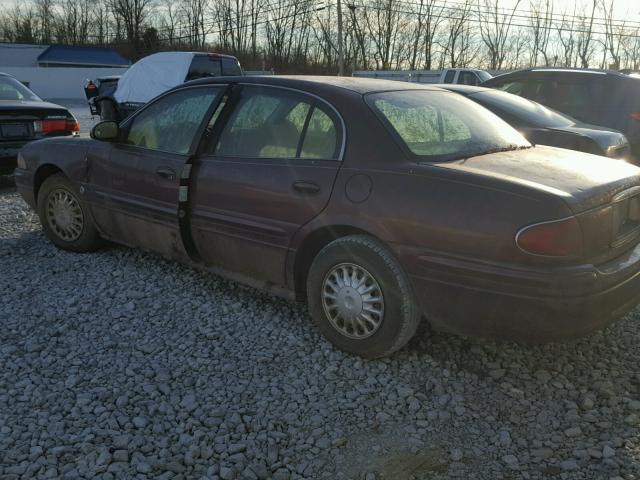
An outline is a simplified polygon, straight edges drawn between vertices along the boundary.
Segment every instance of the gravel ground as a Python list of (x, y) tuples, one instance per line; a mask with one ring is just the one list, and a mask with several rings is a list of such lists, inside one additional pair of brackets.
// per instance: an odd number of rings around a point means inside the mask
[(409, 346), (388, 360), (364, 361), (334, 350), (313, 327), (305, 308), (147, 254), (121, 247), (110, 247), (94, 254), (80, 255), (57, 250), (46, 241), (36, 218), (6, 180), (0, 180), (0, 373), (0, 479), (34, 478), (275, 479), (555, 479), (640, 479), (640, 311), (636, 311), (607, 330), (577, 342), (536, 347), (479, 341), (432, 333), (424, 326)]

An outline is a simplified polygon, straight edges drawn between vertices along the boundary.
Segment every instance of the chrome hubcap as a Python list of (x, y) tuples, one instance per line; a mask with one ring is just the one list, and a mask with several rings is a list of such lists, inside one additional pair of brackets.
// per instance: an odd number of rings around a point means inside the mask
[(82, 211), (78, 201), (72, 193), (64, 189), (56, 189), (48, 197), (46, 207), (46, 214), (48, 223), (52, 230), (62, 239), (66, 241), (73, 241), (79, 238), (82, 232), (84, 223), (84, 219)]
[(364, 339), (374, 334), (381, 326), (384, 316), (384, 300), (381, 288), (375, 278), (365, 269), (353, 263), (342, 263), (332, 268), (325, 276), (322, 287), (322, 301), (324, 311), (332, 326), (343, 335), (355, 339)]

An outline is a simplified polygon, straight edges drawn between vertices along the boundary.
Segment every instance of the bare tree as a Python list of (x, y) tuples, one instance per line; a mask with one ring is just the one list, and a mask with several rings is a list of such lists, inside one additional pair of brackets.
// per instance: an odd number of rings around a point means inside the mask
[(514, 15), (520, 3), (520, 0), (516, 0), (515, 4), (510, 13), (502, 13), (498, 5), (498, 0), (484, 0), (484, 8), (481, 7), (480, 0), (478, 0), (478, 21), (480, 29), (481, 38), (488, 50), (489, 58), (489, 68), (496, 70), (500, 70), (504, 62), (507, 51), (506, 46)]
[[(577, 48), (576, 43), (576, 39), (574, 35), (575, 19), (575, 15), (569, 15), (563, 11), (560, 23), (557, 27), (557, 39), (559, 43), (560, 51), (560, 55), (561, 61), (561, 66), (565, 66), (570, 67), (574, 65), (575, 52)], [(558, 62), (554, 62), (555, 65)]]
[(545, 64), (549, 66), (550, 62), (548, 52), (548, 47), (552, 32), (553, 14), (554, 8), (552, 0), (530, 0), (530, 7), (531, 13), (529, 19), (531, 30), (532, 39), (530, 60), (529, 63), (534, 66), (538, 64), (538, 58), (541, 54)]
[(614, 0), (611, 0), (607, 7), (606, 0), (603, 0), (603, 9), (605, 17), (605, 25), (604, 58), (606, 58), (608, 54), (611, 58), (615, 69), (619, 69), (621, 64), (621, 50), (626, 31), (625, 27), (626, 23), (624, 19), (621, 23), (614, 23)]
[(373, 49), (372, 55), (377, 69), (388, 70), (392, 68), (392, 59), (397, 56), (398, 38), (400, 31), (400, 19), (401, 13), (396, 0), (372, 0), (365, 9), (364, 16), (364, 20), (372, 43)]
[(598, 4), (598, 0), (591, 0), (591, 14), (587, 17), (581, 16), (578, 23), (577, 40), (576, 44), (578, 56), (580, 60), (582, 68), (588, 68), (593, 52), (593, 27), (596, 11)]
[(472, 12), (472, 0), (465, 0), (465, 2), (456, 7), (454, 11), (449, 17), (447, 26), (448, 30), (445, 40), (445, 45), (443, 55), (440, 62), (440, 68), (444, 67), (446, 63), (452, 68), (460, 67), (466, 65), (469, 59), (472, 48), (471, 20)]
[(143, 26), (148, 17), (153, 6), (153, 0), (107, 0), (109, 8), (110, 9), (118, 27), (123, 28), (126, 35), (126, 39), (133, 48), (133, 52), (137, 55), (142, 52), (142, 33), (144, 30)]

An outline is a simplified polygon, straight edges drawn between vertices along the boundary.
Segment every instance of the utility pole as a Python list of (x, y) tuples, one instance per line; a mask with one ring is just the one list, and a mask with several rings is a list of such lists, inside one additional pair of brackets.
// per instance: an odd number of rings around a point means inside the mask
[(338, 76), (344, 76), (344, 61), (343, 38), (342, 10), (341, 0), (337, 0), (337, 12), (338, 34)]

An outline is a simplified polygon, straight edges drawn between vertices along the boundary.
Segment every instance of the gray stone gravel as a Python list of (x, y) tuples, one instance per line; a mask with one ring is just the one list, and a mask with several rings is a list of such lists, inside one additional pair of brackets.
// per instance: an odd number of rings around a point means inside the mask
[(0, 479), (36, 478), (273, 479), (545, 479), (640, 479), (640, 334), (638, 310), (605, 331), (576, 342), (535, 347), (470, 340), (421, 330), (409, 346), (388, 360), (366, 361), (335, 351), (312, 326), (304, 306), (293, 304), (151, 255), (120, 247), (109, 247), (95, 254), (79, 255), (57, 250), (45, 240), (37, 219), (6, 185), (0, 194)]

